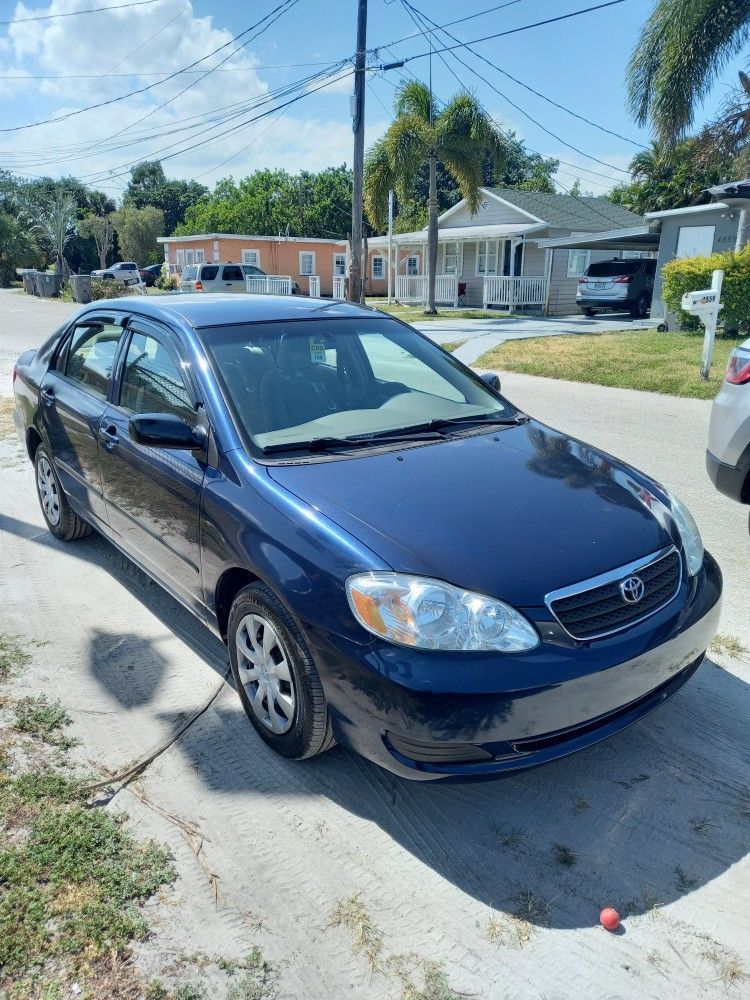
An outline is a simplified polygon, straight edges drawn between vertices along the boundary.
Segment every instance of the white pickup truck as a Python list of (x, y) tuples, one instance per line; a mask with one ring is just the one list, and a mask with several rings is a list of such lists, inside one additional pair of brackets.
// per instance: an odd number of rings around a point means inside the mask
[(134, 262), (124, 262), (120, 261), (107, 268), (94, 270), (91, 273), (92, 278), (103, 280), (116, 280), (128, 286), (140, 285), (142, 281), (138, 265)]

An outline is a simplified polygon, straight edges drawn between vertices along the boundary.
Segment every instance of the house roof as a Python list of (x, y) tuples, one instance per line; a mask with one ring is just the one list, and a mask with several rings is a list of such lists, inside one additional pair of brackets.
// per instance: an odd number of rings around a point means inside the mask
[(658, 220), (675, 216), (699, 214), (707, 212), (714, 212), (720, 210), (728, 210), (729, 206), (723, 202), (712, 202), (706, 204), (645, 213), (646, 220)]
[(499, 188), (487, 188), (488, 193), (508, 203), (537, 221), (544, 222), (553, 227), (560, 227), (584, 231), (598, 231), (606, 229), (632, 227), (643, 223), (643, 218), (625, 208), (598, 197), (566, 195), (562, 194)]
[[(527, 223), (487, 225), (478, 224), (470, 226), (439, 229), (438, 234), (439, 241), (458, 241), (484, 239), (509, 238), (515, 236), (519, 236), (547, 228), (545, 224), (531, 222)], [(421, 244), (427, 241), (428, 235), (426, 228), (422, 230), (399, 234), (393, 233), (393, 244), (401, 246), (415, 244)], [(376, 248), (386, 247), (388, 242), (387, 236), (371, 237), (368, 242), (369, 247)]]
[(165, 236), (156, 238), (158, 243), (180, 243), (213, 240), (232, 240), (281, 243), (313, 243), (337, 245), (345, 245), (347, 241), (343, 238), (342, 240), (306, 237), (219, 233), (208, 233), (206, 234), (196, 234), (184, 236)]

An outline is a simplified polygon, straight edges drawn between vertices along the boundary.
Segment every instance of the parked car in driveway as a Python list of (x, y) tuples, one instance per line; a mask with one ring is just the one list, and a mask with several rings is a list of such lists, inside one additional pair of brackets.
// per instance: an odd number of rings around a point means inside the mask
[(127, 262), (119, 261), (108, 268), (102, 269), (92, 270), (91, 276), (100, 280), (106, 280), (117, 281), (129, 286), (141, 284), (141, 280), (140, 270), (137, 264), (131, 261)]
[(139, 273), (141, 278), (147, 287), (153, 287), (161, 274), (162, 268), (162, 264), (154, 264), (139, 269)]
[(631, 724), (675, 693), (699, 667), (719, 621), (722, 579), (687, 508), (661, 485), (619, 460), (530, 418), (500, 394), (497, 376), (480, 377), (417, 331), (393, 318), (349, 303), (289, 296), (196, 295), (101, 301), (84, 307), (37, 350), (22, 354), (14, 370), (15, 422), (34, 466), (37, 492), (47, 527), (58, 539), (75, 540), (96, 528), (226, 642), (238, 695), (259, 736), (286, 758), (307, 758), (339, 742), (401, 776), (425, 780), (499, 775), (546, 762), (592, 745)]
[(713, 403), (710, 420), (708, 448), (706, 455), (707, 470), (712, 481), (720, 492), (741, 503), (750, 504), (750, 338), (731, 352), (724, 381)]
[(593, 316), (601, 309), (621, 311), (628, 310), (633, 318), (644, 318), (648, 315), (651, 305), (656, 264), (654, 259), (616, 259), (591, 263), (577, 283), (576, 304), (586, 316)]
[[(180, 287), (183, 292), (223, 293), (230, 292), (247, 292), (246, 276), (266, 277), (266, 273), (254, 265), (228, 263), (195, 264), (189, 265), (182, 270), (180, 281)], [(300, 294), (300, 289), (297, 282), (292, 282), (292, 288), (293, 294)]]

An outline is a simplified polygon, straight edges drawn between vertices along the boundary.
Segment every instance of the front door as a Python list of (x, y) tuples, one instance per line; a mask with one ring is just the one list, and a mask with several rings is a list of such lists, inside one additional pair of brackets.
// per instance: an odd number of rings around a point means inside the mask
[(202, 453), (142, 445), (131, 439), (128, 422), (132, 415), (149, 413), (176, 414), (194, 426), (199, 419), (193, 392), (184, 378), (176, 346), (166, 332), (139, 320), (130, 331), (115, 400), (106, 410), (101, 421), (101, 473), (109, 523), (120, 544), (178, 595), (197, 608), (203, 604), (200, 568), (200, 508), (205, 462)]
[(40, 388), (42, 416), (53, 459), (62, 487), (74, 507), (88, 519), (106, 521), (99, 462), (98, 434), (101, 420), (106, 408), (109, 382), (119, 343), (123, 333), (121, 325), (112, 317), (92, 317), (73, 328), (58, 354), (55, 363), (44, 376)]

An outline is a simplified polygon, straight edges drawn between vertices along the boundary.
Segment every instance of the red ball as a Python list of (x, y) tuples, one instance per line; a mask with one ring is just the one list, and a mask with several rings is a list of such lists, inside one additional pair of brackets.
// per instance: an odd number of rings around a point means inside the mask
[(610, 907), (604, 907), (601, 911), (599, 920), (602, 926), (609, 931), (616, 931), (620, 925), (620, 915), (616, 910)]

